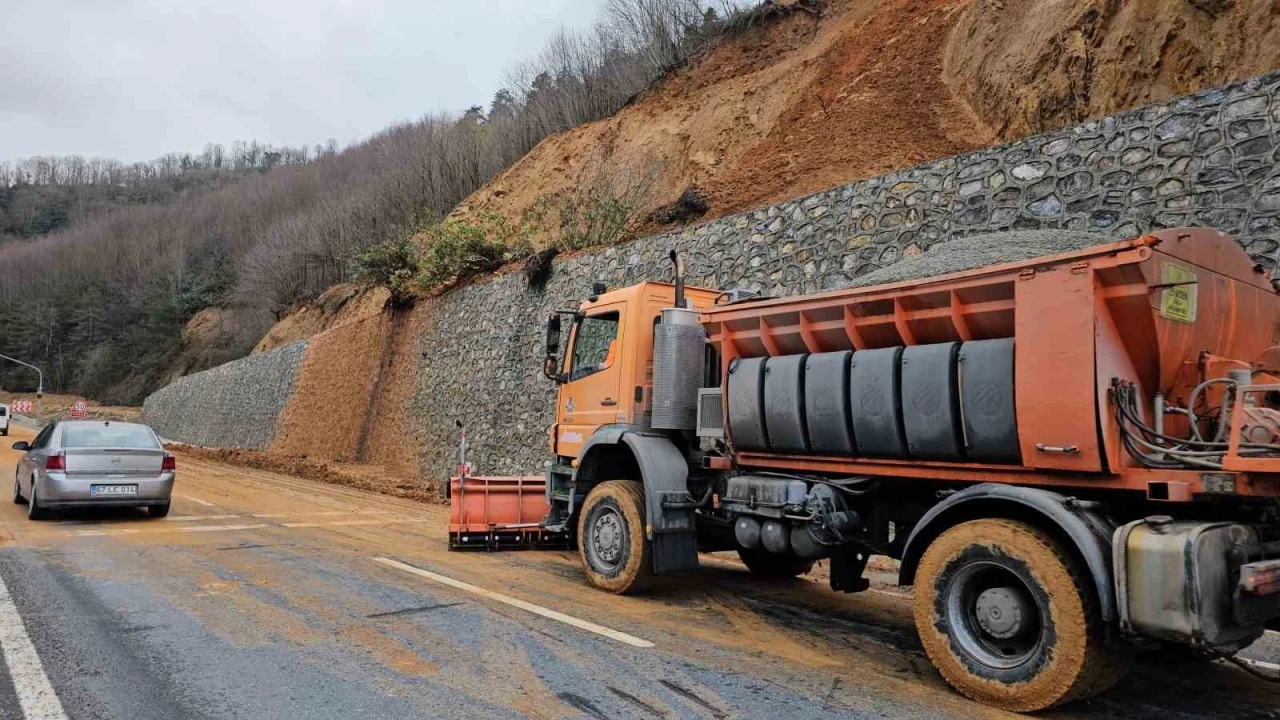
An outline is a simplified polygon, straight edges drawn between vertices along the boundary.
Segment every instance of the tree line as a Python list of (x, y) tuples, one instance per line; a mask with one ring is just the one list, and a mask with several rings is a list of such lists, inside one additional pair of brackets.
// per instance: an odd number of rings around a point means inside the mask
[[(50, 387), (115, 402), (137, 402), (163, 381), (166, 371), (188, 348), (184, 325), (200, 308), (221, 307), (235, 321), (221, 331), (217, 352), (204, 354), (204, 365), (244, 355), (273, 321), (295, 304), (351, 277), (353, 256), (364, 248), (434, 222), (547, 136), (610, 115), (647, 88), (742, 25), (756, 10), (742, 10), (728, 0), (712, 8), (701, 0), (604, 0), (600, 20), (585, 32), (558, 32), (539, 55), (515, 67), (490, 102), (455, 115), (439, 114), (396, 125), (344, 149), (282, 157), (263, 170), (264, 154), (230, 153), (230, 165), (246, 161), (255, 171), (207, 190), (85, 215), (62, 229), (35, 238), (0, 242), (0, 351), (44, 366)], [(91, 169), (72, 170), (69, 162), (46, 168), (37, 162), (30, 184), (56, 185), (75, 175), (94, 177)], [(26, 381), (20, 371), (0, 367), (0, 384), (12, 387)], [(182, 175), (183, 159), (163, 160), (161, 172)], [(189, 158), (207, 172), (216, 153)], [(22, 168), (24, 183), (33, 167)]]
[(200, 154), (170, 153), (152, 161), (127, 163), (105, 158), (86, 158), (82, 156), (36, 156), (12, 162), (0, 162), (0, 243), (10, 239), (34, 237), (63, 229), (95, 213), (125, 205), (168, 202), (185, 193), (208, 191), (232, 182), (248, 174), (265, 172), (280, 166), (296, 166), (337, 151), (337, 142), (331, 139), (325, 146), (274, 147), (254, 141), (237, 141), (228, 146), (209, 143)]

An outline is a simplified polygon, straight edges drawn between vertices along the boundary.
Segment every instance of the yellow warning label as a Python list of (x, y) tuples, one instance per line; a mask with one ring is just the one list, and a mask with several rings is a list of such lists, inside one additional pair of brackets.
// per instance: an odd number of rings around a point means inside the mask
[(1197, 277), (1191, 269), (1171, 263), (1164, 263), (1162, 270), (1162, 284), (1166, 286), (1162, 295), (1160, 314), (1168, 319), (1188, 323), (1196, 322), (1197, 298)]

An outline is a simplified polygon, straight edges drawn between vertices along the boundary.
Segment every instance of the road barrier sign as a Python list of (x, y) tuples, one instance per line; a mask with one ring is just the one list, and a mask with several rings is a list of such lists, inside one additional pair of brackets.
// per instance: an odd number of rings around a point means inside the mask
[(30, 412), (32, 408), (32, 401), (28, 400), (18, 400), (12, 402), (10, 406), (12, 412), (18, 414), (26, 414)]

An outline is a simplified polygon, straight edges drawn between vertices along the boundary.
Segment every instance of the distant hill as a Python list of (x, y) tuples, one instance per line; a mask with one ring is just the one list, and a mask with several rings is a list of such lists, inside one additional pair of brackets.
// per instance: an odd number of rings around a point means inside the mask
[[(128, 164), (109, 159), (74, 156), (32, 157), (12, 162), (0, 161), (0, 241), (31, 238), (65, 229), (96, 214), (130, 206), (169, 203), (190, 194), (213, 190), (252, 174), (265, 172), (276, 166), (303, 164), (311, 158), (309, 148), (273, 148), (254, 142), (235, 142), (229, 149), (212, 143), (200, 155), (172, 153), (153, 161)], [(317, 145), (315, 151), (316, 157), (334, 150)]]
[[(543, 52), (513, 68), (511, 79), (486, 105), (398, 124), (346, 149), (281, 156), (263, 147), (246, 163), (217, 159), (215, 151), (197, 157), (169, 156), (156, 163), (124, 168), (75, 158), (36, 158), (0, 169), (0, 352), (44, 366), (49, 387), (114, 403), (136, 402), (171, 378), (247, 354), (280, 315), (351, 276), (353, 256), (370, 245), (409, 234), (445, 216), (454, 206), (549, 135), (610, 115), (640, 92), (731, 34), (735, 2), (715, 2), (716, 10), (700, 0), (608, 0), (597, 26), (579, 35), (563, 31), (551, 38)], [(0, 364), (0, 387), (24, 381), (23, 369)]]

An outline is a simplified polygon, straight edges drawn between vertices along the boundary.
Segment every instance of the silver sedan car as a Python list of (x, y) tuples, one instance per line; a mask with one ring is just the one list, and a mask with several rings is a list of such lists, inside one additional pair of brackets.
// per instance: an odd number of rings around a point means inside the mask
[(155, 432), (147, 425), (99, 420), (57, 422), (43, 429), (31, 443), (17, 442), (11, 447), (25, 452), (15, 469), (14, 502), (28, 504), (28, 517), (33, 520), (42, 519), (51, 509), (100, 506), (144, 506), (154, 518), (168, 515), (176, 470), (175, 457), (165, 451)]

